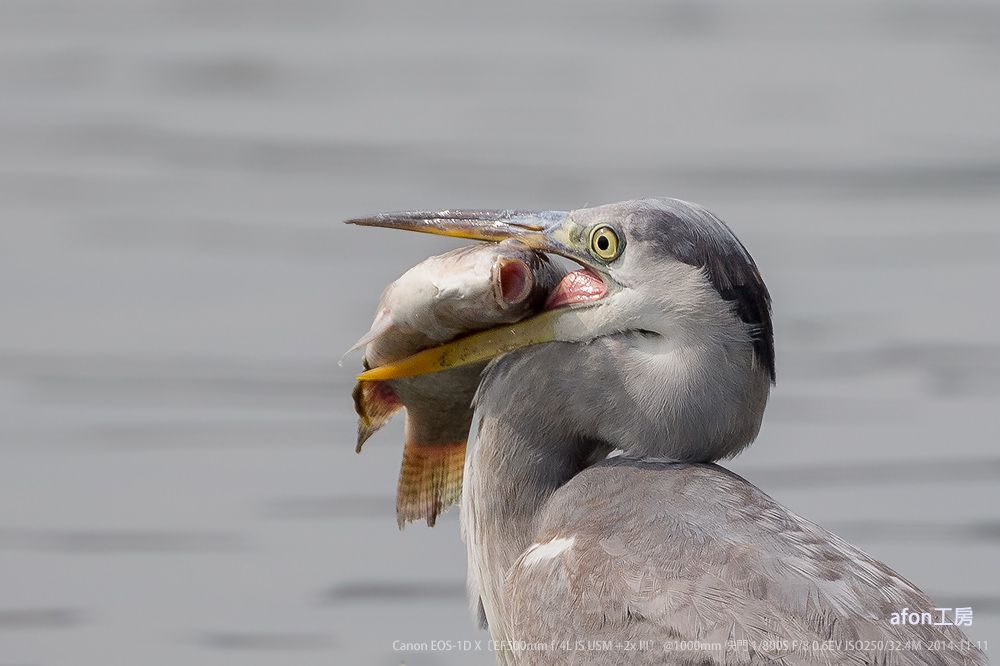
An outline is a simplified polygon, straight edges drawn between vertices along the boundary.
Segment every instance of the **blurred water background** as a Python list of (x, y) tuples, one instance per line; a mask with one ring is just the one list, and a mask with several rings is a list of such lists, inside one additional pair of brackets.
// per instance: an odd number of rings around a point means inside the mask
[(314, 0), (5, 0), (0, 15), (0, 664), (487, 664), (490, 653), (396, 652), (393, 641), (486, 639), (469, 621), (463, 589), (465, 563), (454, 510), (436, 528), (395, 526), (393, 497), (402, 444), (398, 422), (356, 457), (350, 389), (356, 357), (338, 368), (339, 355), (367, 328), (381, 288), (407, 267), (454, 244), (441, 239), (346, 227), (339, 220), (379, 210), (449, 207), (573, 208), (640, 196), (671, 195), (703, 203), (728, 221), (756, 256), (774, 297), (779, 380), (759, 441), (730, 465), (795, 510), (857, 543), (925, 588), (939, 605), (974, 607), (973, 639), (1000, 639), (1000, 458), (995, 443), (1000, 371), (996, 282), (1000, 281), (1000, 6), (993, 2), (683, 2), (343, 3)]

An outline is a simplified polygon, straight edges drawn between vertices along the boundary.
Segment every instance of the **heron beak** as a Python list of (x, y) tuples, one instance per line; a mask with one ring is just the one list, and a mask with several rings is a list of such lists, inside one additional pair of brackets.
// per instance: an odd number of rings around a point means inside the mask
[[(369, 217), (347, 220), (348, 224), (399, 229), (467, 239), (498, 242), (513, 238), (537, 251), (561, 255), (584, 265), (585, 270), (576, 272), (587, 274), (591, 285), (598, 285), (593, 300), (604, 296), (605, 287), (598, 273), (604, 273), (602, 267), (596, 266), (586, 249), (587, 237), (585, 228), (573, 222), (570, 213), (561, 211), (529, 212), (501, 210), (447, 210), (435, 212), (384, 213)], [(569, 338), (568, 332), (578, 328), (577, 314), (572, 306), (581, 300), (553, 299), (564, 285), (560, 284), (542, 313), (516, 323), (484, 330), (420, 352), (399, 361), (366, 371), (357, 377), (361, 381), (386, 380), (432, 373), (463, 365), (484, 361), (525, 346)]]
[(558, 249), (549, 247), (553, 245), (552, 235), (569, 216), (568, 212), (555, 211), (541, 212), (527, 212), (504, 210), (445, 210), (436, 212), (422, 211), (377, 214), (369, 217), (346, 220), (347, 224), (397, 229), (467, 239), (496, 242), (515, 238), (533, 249), (558, 253)]

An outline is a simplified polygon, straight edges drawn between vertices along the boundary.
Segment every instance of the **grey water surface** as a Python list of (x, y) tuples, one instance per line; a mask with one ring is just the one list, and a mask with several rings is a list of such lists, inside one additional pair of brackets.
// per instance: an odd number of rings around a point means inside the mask
[[(489, 651), (457, 651), (460, 640), (486, 640), (470, 621), (463, 589), (465, 557), (453, 511), (432, 530), (416, 524), (399, 533), (392, 513), (402, 434), (397, 422), (355, 456), (351, 385), (358, 358), (337, 359), (367, 327), (381, 288), (405, 269), (454, 242), (340, 225), (344, 218), (382, 210), (425, 207), (573, 208), (639, 196), (670, 195), (703, 203), (726, 219), (754, 253), (774, 296), (779, 380), (758, 442), (730, 465), (796, 511), (856, 542), (926, 589), (940, 606), (974, 608), (971, 638), (1000, 640), (1000, 459), (996, 427), (1000, 393), (1000, 121), (1000, 6), (991, 2), (682, 2), (344, 3), (313, 0), (8, 0), (0, 4), (0, 664), (487, 664)], [(455, 649), (431, 650), (430, 641), (452, 641)], [(428, 643), (425, 649), (400, 651), (400, 643)]]

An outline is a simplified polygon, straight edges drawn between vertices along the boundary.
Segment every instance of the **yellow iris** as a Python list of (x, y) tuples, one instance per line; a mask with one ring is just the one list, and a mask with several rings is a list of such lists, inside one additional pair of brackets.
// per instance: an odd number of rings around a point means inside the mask
[(598, 226), (591, 232), (590, 239), (590, 250), (593, 255), (602, 260), (609, 262), (617, 258), (620, 252), (620, 244), (618, 235), (610, 226)]

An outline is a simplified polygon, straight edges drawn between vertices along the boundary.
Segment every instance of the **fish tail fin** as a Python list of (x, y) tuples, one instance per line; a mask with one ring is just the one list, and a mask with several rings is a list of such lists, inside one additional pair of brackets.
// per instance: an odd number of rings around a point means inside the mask
[(415, 441), (408, 436), (405, 444), (397, 494), (397, 522), (401, 530), (406, 523), (424, 518), (429, 526), (434, 526), (437, 516), (446, 509), (459, 501), (461, 497), (466, 447), (466, 440), (444, 443), (422, 443)]

